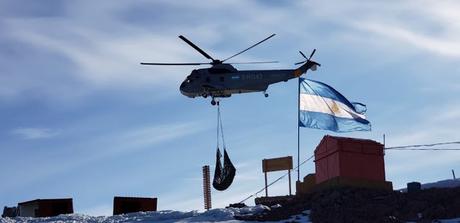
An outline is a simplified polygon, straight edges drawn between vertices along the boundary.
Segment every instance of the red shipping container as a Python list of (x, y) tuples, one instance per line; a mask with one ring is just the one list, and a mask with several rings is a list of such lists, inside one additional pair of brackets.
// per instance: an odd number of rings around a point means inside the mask
[(315, 150), (315, 158), (316, 180), (317, 184), (338, 176), (359, 179), (385, 182), (384, 151), (384, 146), (377, 142), (371, 140), (340, 137), (325, 135)]
[(73, 214), (73, 202), (71, 198), (65, 198), (63, 199), (39, 199), (18, 203), (19, 216), (24, 217), (49, 217), (56, 216), (62, 214)]
[(129, 213), (138, 212), (157, 211), (157, 198), (152, 198), (130, 197), (116, 197), (118, 196), (114, 197), (113, 208), (113, 215), (125, 214)]

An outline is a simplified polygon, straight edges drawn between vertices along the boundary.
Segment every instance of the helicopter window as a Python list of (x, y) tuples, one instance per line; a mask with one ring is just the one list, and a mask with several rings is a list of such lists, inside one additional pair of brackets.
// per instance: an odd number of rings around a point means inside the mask
[(228, 73), (232, 72), (226, 69), (218, 68), (211, 68), (207, 70), (209, 71), (209, 73), (215, 74), (224, 73)]
[(223, 76), (219, 76), (221, 77), (219, 78), (221, 82), (224, 82), (224, 77)]
[(210, 78), (208, 77), (206, 77), (206, 82), (210, 83), (208, 82), (210, 82)]

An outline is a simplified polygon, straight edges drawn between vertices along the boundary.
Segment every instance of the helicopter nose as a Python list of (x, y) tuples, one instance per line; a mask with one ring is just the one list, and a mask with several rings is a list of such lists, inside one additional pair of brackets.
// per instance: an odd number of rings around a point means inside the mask
[(183, 90), (184, 92), (185, 86), (185, 82), (182, 82), (180, 86), (181, 93)]
[(180, 90), (181, 94), (182, 94), (188, 97), (193, 97), (193, 95), (190, 91), (189, 87), (185, 82), (184, 80), (180, 86)]

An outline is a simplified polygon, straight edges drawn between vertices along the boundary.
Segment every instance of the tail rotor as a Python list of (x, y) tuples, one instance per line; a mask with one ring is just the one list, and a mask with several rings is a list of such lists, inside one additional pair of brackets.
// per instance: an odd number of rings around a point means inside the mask
[(304, 63), (308, 61), (311, 61), (311, 59), (315, 53), (316, 51), (316, 50), (315, 48), (307, 59), (306, 55), (301, 51), (299, 51), (299, 52), (305, 60), (300, 62), (295, 63), (295, 65), (298, 65)]

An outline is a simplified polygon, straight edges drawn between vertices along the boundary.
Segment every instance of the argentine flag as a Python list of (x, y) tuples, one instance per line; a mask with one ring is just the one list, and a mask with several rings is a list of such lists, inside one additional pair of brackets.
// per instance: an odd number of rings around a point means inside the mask
[(351, 103), (341, 94), (333, 88), (323, 83), (303, 78), (299, 78), (300, 91), (299, 100), (299, 126), (304, 127), (328, 130), (336, 132), (367, 131), (371, 131), (371, 125), (364, 115), (366, 108), (364, 104), (358, 103)]

